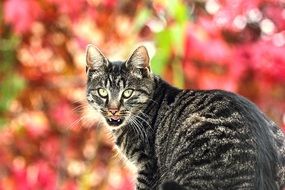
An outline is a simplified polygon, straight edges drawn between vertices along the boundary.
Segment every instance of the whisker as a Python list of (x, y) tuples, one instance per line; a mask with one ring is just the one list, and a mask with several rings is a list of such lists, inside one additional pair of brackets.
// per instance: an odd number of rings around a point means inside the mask
[(140, 110), (139, 111), (141, 114), (149, 119), (150, 117), (145, 113)]
[[(146, 124), (152, 131), (153, 133), (154, 131), (152, 127), (146, 119), (138, 115), (135, 115), (136, 118), (139, 119), (145, 123), (146, 123)], [(147, 115), (140, 111), (140, 113), (144, 116), (148, 117), (149, 118)]]
[(133, 130), (134, 128), (134, 132), (139, 136), (140, 136), (140, 133), (138, 131), (137, 126), (134, 122), (133, 118), (131, 116), (130, 119), (131, 123), (130, 123), (132, 127)]
[(66, 127), (69, 129), (72, 129), (73, 128), (84, 119), (85, 119), (88, 117), (84, 115), (82, 116), (80, 116), (80, 118), (71, 123), (70, 126)]
[[(140, 132), (138, 124), (135, 119), (136, 118), (132, 117), (132, 124), (133, 124), (135, 128), (138, 133), (139, 136), (141, 136), (141, 132)], [(144, 138), (143, 135), (142, 138)]]
[(72, 108), (72, 111), (76, 112), (80, 112), (89, 107), (83, 104), (80, 105), (76, 106)]
[(138, 116), (136, 116), (136, 120), (137, 118), (140, 122), (141, 121), (147, 125), (147, 127), (149, 127), (153, 133), (154, 131), (150, 124), (144, 119)]
[(137, 126), (139, 131), (140, 131), (141, 134), (143, 139), (142, 140), (146, 143), (147, 143), (148, 148), (150, 145), (149, 139), (147, 134), (146, 131), (142, 128), (142, 124), (141, 126), (140, 124), (136, 119), (138, 118), (134, 117), (134, 124), (135, 122)]

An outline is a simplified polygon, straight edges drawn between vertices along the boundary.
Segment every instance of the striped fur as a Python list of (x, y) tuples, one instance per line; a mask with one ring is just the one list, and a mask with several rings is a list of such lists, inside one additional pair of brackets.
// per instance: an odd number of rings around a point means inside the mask
[[(158, 77), (150, 73), (147, 56), (144, 50), (133, 54), (127, 62), (111, 62), (106, 59), (95, 59), (107, 61), (99, 67), (92, 67), (92, 63), (88, 65), (87, 99), (91, 106), (105, 117), (104, 113), (110, 102), (114, 101), (120, 104), (120, 109), (124, 111), (125, 120), (121, 125), (115, 128), (107, 124), (116, 140), (115, 144), (128, 159), (136, 165), (138, 172), (136, 187), (137, 190), (149, 189), (153, 190), (158, 189), (240, 189), (279, 190), (285, 183), (285, 144), (284, 135), (280, 129), (261, 112), (253, 103), (242, 97), (232, 93), (219, 90), (204, 91), (200, 90), (181, 90), (171, 86)], [(98, 86), (108, 89), (110, 98), (105, 100), (93, 92)], [(133, 88), (135, 93), (129, 100), (121, 100), (122, 91), (127, 88)]]

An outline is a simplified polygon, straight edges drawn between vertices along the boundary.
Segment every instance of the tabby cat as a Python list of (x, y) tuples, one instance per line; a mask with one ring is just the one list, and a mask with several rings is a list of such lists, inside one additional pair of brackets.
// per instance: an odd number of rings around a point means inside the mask
[(251, 102), (243, 97), (232, 93), (220, 90), (184, 90), (173, 87), (151, 72), (148, 53), (145, 47), (141, 46), (136, 49), (126, 61), (111, 62), (94, 45), (88, 45), (86, 55), (87, 66), (86, 71), (88, 76), (87, 87), (87, 99), (92, 108), (100, 114), (101, 120), (111, 132), (115, 140), (115, 145), (124, 157), (136, 166), (137, 170), (136, 190), (179, 189), (199, 190), (204, 189), (211, 190), (218, 189), (222, 190), (241, 189), (272, 190), (278, 190), (285, 186), (285, 140), (283, 132)]

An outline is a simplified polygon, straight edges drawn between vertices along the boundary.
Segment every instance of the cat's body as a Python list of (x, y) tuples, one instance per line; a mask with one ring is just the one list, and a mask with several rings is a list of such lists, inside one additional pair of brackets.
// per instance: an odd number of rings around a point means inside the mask
[[(131, 131), (127, 130), (130, 133), (124, 133), (124, 127), (119, 133), (115, 133), (117, 138), (117, 144), (131, 161), (135, 162), (139, 169), (138, 178), (143, 188), (146, 183), (149, 189), (157, 189), (160, 184), (169, 181), (174, 181), (190, 189), (278, 189), (276, 184), (280, 183), (284, 184), (284, 173), (278, 177), (283, 180), (279, 183), (277, 175), (278, 172), (277, 165), (273, 165), (278, 161), (278, 156), (277, 149), (283, 149), (283, 158), (280, 157), (280, 163), (284, 165), (284, 154), (285, 146), (282, 132), (271, 122), (266, 119), (263, 114), (258, 111), (256, 107), (243, 98), (228, 92), (216, 90), (208, 91), (196, 91), (178, 90), (171, 87), (159, 79), (157, 79), (156, 91), (151, 101), (144, 111), (138, 116), (145, 119), (148, 123), (141, 121), (141, 124), (147, 133), (148, 139), (144, 139)], [(273, 138), (277, 132), (281, 139)], [(146, 146), (149, 142), (151, 149)]]
[[(148, 71), (145, 50), (139, 49), (130, 58), (127, 62), (120, 62), (113, 64), (103, 57), (101, 61), (105, 62), (105, 73), (109, 76), (103, 76), (104, 71), (99, 71), (97, 67), (90, 67), (88, 86), (97, 86), (106, 88), (107, 94), (100, 92), (101, 100), (93, 93), (88, 93), (88, 101), (96, 110), (99, 106), (116, 140), (116, 145), (127, 158), (136, 165), (138, 170), (137, 189), (149, 189), (153, 190), (161, 188), (166, 189), (240, 189), (279, 190), (285, 183), (285, 142), (283, 133), (273, 122), (268, 119), (258, 110), (256, 106), (244, 98), (229, 92), (218, 90), (205, 91), (181, 90), (173, 87)], [(122, 112), (120, 117), (116, 115), (106, 115), (103, 105), (112, 111), (115, 104), (110, 105), (111, 100), (117, 96), (117, 110)], [(97, 63), (101, 53), (96, 54), (96, 49), (89, 58)], [(125, 90), (118, 89), (132, 89), (133, 94), (125, 93)]]

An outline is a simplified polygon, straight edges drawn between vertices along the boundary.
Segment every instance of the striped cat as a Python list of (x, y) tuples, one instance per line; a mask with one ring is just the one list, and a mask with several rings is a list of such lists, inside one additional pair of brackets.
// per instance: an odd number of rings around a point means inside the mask
[(137, 170), (136, 190), (180, 189), (198, 190), (203, 189), (211, 190), (218, 189), (222, 190), (241, 189), (272, 190), (278, 190), (285, 186), (285, 144), (284, 135), (280, 129), (270, 120), (250, 101), (236, 94), (220, 90), (184, 90), (173, 87), (151, 72), (149, 62), (149, 58), (146, 48), (141, 46), (134, 51), (127, 61), (110, 62), (94, 45), (89, 45), (87, 49), (86, 58), (87, 65), (86, 69), (88, 77), (87, 86), (87, 99), (89, 103), (100, 115), (101, 119), (114, 136), (116, 147), (120, 149), (121, 154), (136, 166)]

